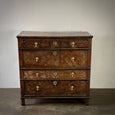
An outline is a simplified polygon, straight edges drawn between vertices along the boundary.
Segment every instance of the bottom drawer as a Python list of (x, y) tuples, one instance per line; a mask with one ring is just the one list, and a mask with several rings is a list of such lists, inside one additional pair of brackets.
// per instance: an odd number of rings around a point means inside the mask
[(58, 81), (51, 80), (45, 81), (47, 80), (43, 81), (44, 80), (36, 81), (32, 80), (30, 81), (24, 81), (25, 91), (25, 96), (86, 96), (87, 93), (86, 92), (87, 81), (70, 81), (64, 80), (65, 81), (56, 80)]

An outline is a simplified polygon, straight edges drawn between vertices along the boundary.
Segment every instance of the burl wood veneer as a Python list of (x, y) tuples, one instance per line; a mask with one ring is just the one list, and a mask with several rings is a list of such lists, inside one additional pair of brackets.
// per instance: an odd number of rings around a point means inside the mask
[(21, 95), (21, 99), (22, 105), (25, 105), (25, 99), (28, 98), (78, 98), (84, 98), (87, 105), (89, 104), (90, 80), (90, 73), (91, 67), (90, 69), (91, 61), (91, 49), (92, 37), (94, 37), (87, 32), (35, 32), (23, 31), (17, 36), (18, 40), (19, 57), (20, 75)]

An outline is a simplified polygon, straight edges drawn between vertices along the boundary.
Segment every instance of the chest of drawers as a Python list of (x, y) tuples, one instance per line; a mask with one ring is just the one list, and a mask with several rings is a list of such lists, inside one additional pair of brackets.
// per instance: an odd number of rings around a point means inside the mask
[(20, 77), (21, 95), (21, 101), (22, 105), (25, 105), (25, 99), (33, 98), (82, 98), (85, 100), (86, 104), (89, 104), (89, 100), (90, 80), (90, 70), (91, 70), (90, 66), (91, 62), (91, 49), (92, 37), (94, 37), (87, 32), (34, 32), (24, 31), (17, 35), (18, 40), (19, 58)]

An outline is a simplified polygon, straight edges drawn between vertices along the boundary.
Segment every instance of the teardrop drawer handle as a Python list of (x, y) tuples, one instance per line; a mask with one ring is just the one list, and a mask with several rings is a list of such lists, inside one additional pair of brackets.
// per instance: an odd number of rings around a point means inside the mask
[(36, 91), (39, 91), (39, 86), (36, 86)]
[(35, 42), (34, 45), (35, 48), (38, 47), (38, 42)]
[(72, 92), (74, 88), (74, 87), (72, 84), (71, 89)]
[(56, 86), (57, 85), (57, 81), (53, 81), (53, 85)]
[(75, 61), (75, 57), (73, 57), (71, 59), (73, 63)]
[(36, 57), (35, 59), (37, 63), (39, 59), (39, 58), (40, 57)]
[(75, 47), (75, 42), (72, 42), (72, 47)]
[(74, 72), (71, 73), (72, 77), (74, 76)]
[(36, 73), (36, 77), (38, 77), (39, 73)]

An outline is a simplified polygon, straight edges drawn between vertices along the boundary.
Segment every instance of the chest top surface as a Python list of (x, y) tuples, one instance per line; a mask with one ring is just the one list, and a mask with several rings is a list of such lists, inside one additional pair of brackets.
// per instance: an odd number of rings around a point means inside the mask
[(17, 35), (17, 38), (28, 37), (28, 38), (31, 37), (43, 37), (47, 38), (52, 37), (57, 37), (61, 38), (70, 37), (75, 37), (80, 38), (78, 37), (83, 38), (92, 38), (93, 37), (90, 33), (86, 32), (78, 31), (69, 32), (71, 31), (67, 32), (44, 32), (30, 31), (22, 31), (21, 33)]

